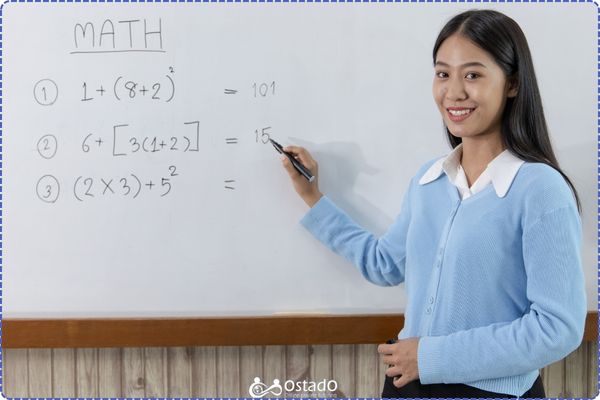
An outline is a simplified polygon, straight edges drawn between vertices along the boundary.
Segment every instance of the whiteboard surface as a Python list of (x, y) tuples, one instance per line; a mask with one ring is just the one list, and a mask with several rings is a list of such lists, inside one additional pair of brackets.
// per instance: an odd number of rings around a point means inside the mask
[[(406, 301), (404, 285), (385, 289), (368, 283), (350, 264), (321, 245), (297, 223), (308, 209), (295, 193), (272, 145), (263, 143), (263, 132), (281, 143), (306, 146), (320, 163), (320, 189), (374, 234), (381, 235), (399, 211), (408, 182), (422, 163), (449, 152), (440, 116), (430, 95), (433, 76), (431, 52), (437, 34), (448, 18), (470, 7), (461, 4), (19, 4), (4, 4), (3, 156), (4, 160), (4, 317), (266, 315), (298, 312), (343, 314), (403, 312)], [(593, 3), (579, 4), (544, 4), (476, 5), (505, 12), (522, 25), (530, 44), (554, 146), (561, 165), (577, 186), (584, 206), (584, 260), (589, 310), (596, 310), (596, 74), (596, 13)], [(89, 34), (77, 36), (75, 25), (94, 24), (95, 42), (92, 46)], [(106, 19), (114, 24), (114, 46), (119, 52), (97, 52), (112, 49), (113, 36), (99, 33), (110, 32)], [(144, 21), (148, 32), (160, 30), (160, 34), (144, 36)]]

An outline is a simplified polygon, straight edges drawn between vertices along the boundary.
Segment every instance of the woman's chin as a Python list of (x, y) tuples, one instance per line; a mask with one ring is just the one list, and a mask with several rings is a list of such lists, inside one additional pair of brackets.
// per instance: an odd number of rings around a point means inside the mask
[(454, 136), (458, 138), (462, 138), (467, 137), (469, 136), (469, 132), (468, 132), (463, 129), (457, 129), (454, 127), (452, 127), (446, 126), (449, 132)]

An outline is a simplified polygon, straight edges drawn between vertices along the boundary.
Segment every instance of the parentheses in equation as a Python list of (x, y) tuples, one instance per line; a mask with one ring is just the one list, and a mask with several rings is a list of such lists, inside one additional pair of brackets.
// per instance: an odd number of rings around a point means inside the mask
[(141, 192), (141, 188), (142, 186), (141, 182), (136, 175), (132, 174), (131, 175), (138, 183), (138, 189), (136, 193), (133, 198), (135, 199), (139, 194)]
[(76, 190), (78, 182), (82, 179), (82, 176), (79, 176), (76, 180), (74, 184), (74, 190), (73, 188), (75, 198), (80, 201), (83, 202), (83, 198), (82, 200), (78, 195)]
[(184, 152), (187, 152), (189, 150), (191, 143), (190, 139), (186, 136), (183, 136), (183, 140), (184, 138), (187, 142), (187, 144), (184, 150)]
[(148, 137), (145, 137), (142, 143), (142, 148), (144, 152), (149, 152), (146, 148), (145, 146), (146, 142), (148, 139)]
[(120, 76), (115, 80), (114, 88), (113, 89), (115, 97), (120, 101), (121, 100), (119, 96), (118, 97), (117, 88), (118, 82), (124, 77)]
[(172, 89), (172, 93), (170, 97), (166, 102), (170, 102), (173, 98), (175, 93), (175, 85), (173, 79), (168, 75), (165, 76), (169, 79), (170, 83), (171, 81)]

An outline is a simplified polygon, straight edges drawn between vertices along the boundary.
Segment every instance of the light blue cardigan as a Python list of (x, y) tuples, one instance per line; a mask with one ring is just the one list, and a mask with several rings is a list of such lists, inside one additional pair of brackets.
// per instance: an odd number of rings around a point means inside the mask
[(302, 225), (329, 248), (351, 261), (370, 282), (383, 286), (397, 285), (406, 281), (407, 304), (404, 325), (397, 338), (419, 337), (418, 366), (421, 384), (462, 383), (489, 391), (521, 396), (532, 386), (541, 368), (564, 357), (577, 348), (582, 341), (586, 312), (586, 298), (580, 254), (581, 238), (581, 222), (571, 190), (562, 176), (549, 165), (526, 162), (521, 166), (505, 196), (499, 198), (491, 184), (478, 193), (462, 201), (457, 189), (444, 173), (432, 182), (419, 186), (418, 181), (435, 160), (431, 160), (421, 167), (410, 183), (397, 218), (385, 234), (377, 238), (356, 223), (324, 195), (301, 220)]

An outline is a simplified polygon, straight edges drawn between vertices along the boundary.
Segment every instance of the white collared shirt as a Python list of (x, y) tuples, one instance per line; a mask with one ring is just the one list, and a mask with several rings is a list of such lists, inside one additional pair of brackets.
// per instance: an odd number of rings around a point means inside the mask
[(446, 156), (439, 159), (428, 169), (419, 181), (419, 184), (423, 185), (436, 180), (444, 171), (450, 182), (457, 187), (463, 200), (484, 189), (488, 184), (492, 183), (498, 197), (504, 197), (508, 190), (517, 172), (524, 161), (516, 157), (507, 149), (494, 158), (473, 184), (470, 188), (465, 173), (460, 163), (462, 152), (462, 142)]

